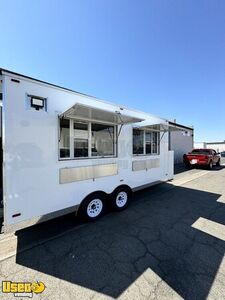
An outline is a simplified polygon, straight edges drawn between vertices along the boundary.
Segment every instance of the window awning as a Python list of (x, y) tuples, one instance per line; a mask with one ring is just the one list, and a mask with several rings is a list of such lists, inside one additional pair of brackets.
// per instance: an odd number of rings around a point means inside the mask
[(60, 117), (62, 117), (84, 121), (89, 121), (96, 122), (107, 123), (115, 125), (131, 124), (134, 123), (144, 121), (144, 119), (138, 118), (133, 116), (129, 116), (125, 114), (123, 114), (119, 111), (110, 111), (93, 107), (91, 106), (85, 105), (78, 103), (77, 103), (70, 108), (60, 115)]
[(168, 124), (158, 123), (160, 124), (143, 125), (138, 126), (138, 125), (133, 128), (139, 129), (148, 130), (148, 131), (157, 132), (180, 131), (184, 131), (184, 128), (178, 127), (180, 126), (173, 125), (166, 123)]

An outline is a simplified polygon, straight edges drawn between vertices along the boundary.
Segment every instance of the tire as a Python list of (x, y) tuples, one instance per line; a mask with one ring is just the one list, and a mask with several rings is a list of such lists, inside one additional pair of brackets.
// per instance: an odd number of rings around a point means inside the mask
[(186, 168), (190, 168), (190, 164), (185, 155), (183, 157), (183, 163), (185, 167)]
[(4, 190), (0, 189), (0, 208), (3, 208), (3, 191)]
[(191, 169), (195, 167), (196, 166), (189, 163), (191, 162), (187, 161), (184, 161), (184, 165), (186, 169)]
[(132, 191), (129, 187), (125, 186), (121, 186), (116, 189), (115, 190), (111, 195), (111, 201), (112, 209), (115, 211), (121, 211), (125, 209), (126, 209), (129, 204), (132, 197)]
[(88, 221), (94, 221), (100, 218), (104, 212), (105, 210), (106, 195), (102, 192), (97, 192), (92, 194), (91, 194), (84, 199), (81, 204), (78, 212), (78, 216), (82, 218), (83, 220)]
[(213, 161), (211, 160), (208, 165), (208, 169), (211, 170), (212, 170), (213, 166)]
[(216, 164), (216, 166), (221, 166), (221, 163), (220, 158)]
[(185, 162), (184, 163), (185, 168), (189, 169), (190, 167), (191, 169), (191, 165), (189, 163)]

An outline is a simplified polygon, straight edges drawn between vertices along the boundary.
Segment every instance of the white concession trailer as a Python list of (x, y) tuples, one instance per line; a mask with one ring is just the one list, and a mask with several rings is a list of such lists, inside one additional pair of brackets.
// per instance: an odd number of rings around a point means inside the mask
[(94, 220), (102, 214), (106, 205), (110, 205), (114, 209), (119, 211), (127, 206), (133, 191), (173, 178), (173, 151), (168, 150), (168, 137), (169, 123), (164, 119), (145, 113), (100, 100), (90, 96), (0, 68), (1, 135), (2, 163), (1, 187), (3, 198), (3, 232), (9, 232), (71, 212), (81, 213), (87, 220)]

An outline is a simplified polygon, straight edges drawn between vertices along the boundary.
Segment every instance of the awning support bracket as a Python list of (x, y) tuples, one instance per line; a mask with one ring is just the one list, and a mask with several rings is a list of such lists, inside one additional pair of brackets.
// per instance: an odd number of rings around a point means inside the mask
[(119, 129), (117, 137), (118, 136), (119, 138), (123, 125), (123, 124), (121, 124)]
[(164, 131), (163, 132), (161, 138), (160, 136), (160, 140), (159, 142), (160, 144), (166, 132), (168, 132), (168, 131), (164, 126), (163, 124), (161, 125)]
[(160, 139), (160, 143), (161, 142), (166, 132), (167, 131), (163, 131), (163, 133)]
[(117, 140), (119, 138), (122, 128), (124, 124), (123, 123), (122, 117), (120, 113), (121, 112), (116, 112), (119, 118), (121, 123), (120, 126), (117, 136)]

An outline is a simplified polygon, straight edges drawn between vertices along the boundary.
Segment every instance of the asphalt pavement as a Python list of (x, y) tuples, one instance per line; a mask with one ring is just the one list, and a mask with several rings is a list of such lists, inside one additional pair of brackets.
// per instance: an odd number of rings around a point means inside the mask
[[(108, 213), (97, 222), (85, 224), (70, 215), (17, 232), (17, 254), (0, 262), (0, 280), (21, 281), (41, 281), (47, 286), (43, 293), (33, 296), (37, 299), (118, 299), (220, 299), (225, 299), (225, 262), (224, 258), (225, 244), (225, 169), (216, 167), (213, 171), (197, 169), (186, 170), (181, 168), (173, 182), (161, 184), (135, 193), (133, 201), (127, 210), (119, 213)], [(14, 299), (11, 294), (0, 294), (1, 299)]]

